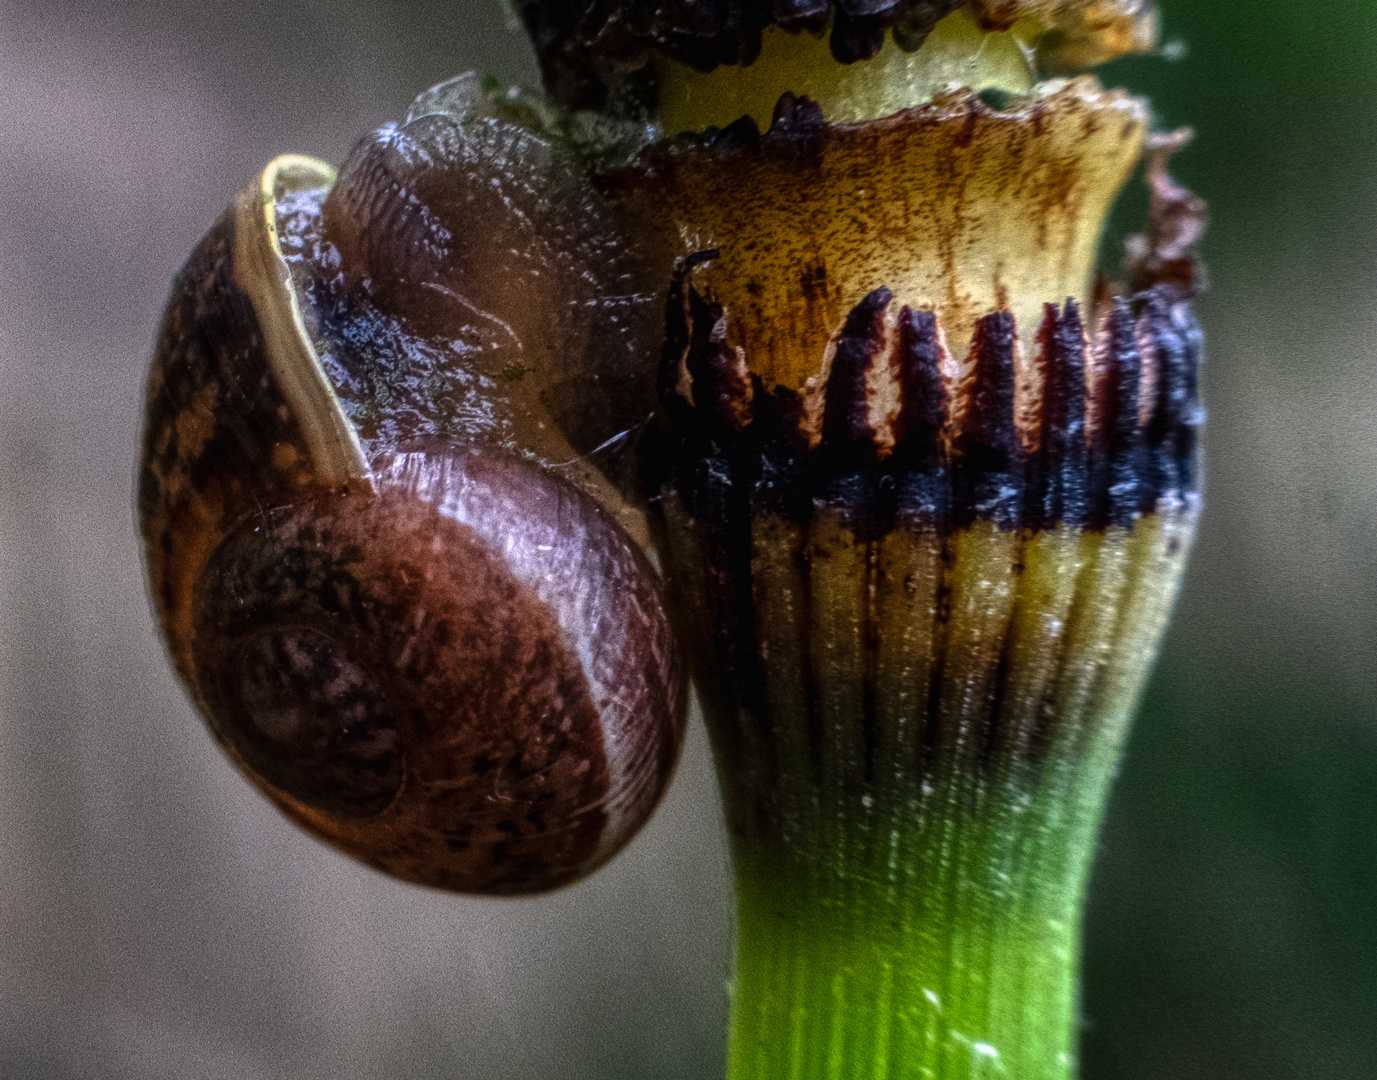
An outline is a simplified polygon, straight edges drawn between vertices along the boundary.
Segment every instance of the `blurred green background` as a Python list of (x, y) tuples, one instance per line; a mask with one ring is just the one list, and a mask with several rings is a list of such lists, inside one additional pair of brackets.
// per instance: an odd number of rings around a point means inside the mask
[(1092, 889), (1086, 955), (1084, 1071), (1087, 1078), (1352, 1078), (1377, 1075), (1377, 266), (1377, 6), (1365, 0), (1312, 4), (1265, 0), (1250, 4), (1168, 2), (1164, 6), (1164, 40), (1185, 46), (1179, 62), (1123, 61), (1103, 75), (1151, 96), (1164, 126), (1193, 125), (1198, 140), (1175, 160), (1177, 177), (1211, 200), (1211, 227), (1204, 250), (1212, 284), (1199, 309), (1208, 334), (1206, 515), (1178, 612), (1135, 728), (1104, 832)]
[[(132, 524), (132, 475), (147, 354), (172, 273), (234, 192), (274, 154), (292, 149), (339, 161), (362, 132), (400, 114), (417, 91), (467, 67), (533, 80), (531, 59), (496, 0), (200, 3), (7, 0), (0, 8), (0, 643), (0, 1075), (30, 1078), (472, 1077), (487, 1080), (703, 1080), (722, 1074), (729, 905), (720, 823), (702, 732), (695, 727), (675, 789), (647, 832), (602, 875), (549, 899), (504, 903), (457, 899), (397, 885), (339, 858), (286, 824), (225, 765), (174, 683), (150, 624)], [(1343, 1080), (1377, 1073), (1377, 343), (1377, 4), (1164, 1), (1164, 38), (1173, 57), (1120, 61), (1102, 77), (1151, 96), (1164, 126), (1193, 125), (1199, 138), (1176, 159), (1176, 175), (1211, 201), (1212, 225), (1204, 250), (1213, 285), (1199, 307), (1209, 340), (1206, 517), (1175, 621), (1129, 748), (1101, 845), (1087, 922), (1084, 1058), (1086, 1080)], [(1142, 221), (1141, 193), (1114, 219), (1111, 242)]]

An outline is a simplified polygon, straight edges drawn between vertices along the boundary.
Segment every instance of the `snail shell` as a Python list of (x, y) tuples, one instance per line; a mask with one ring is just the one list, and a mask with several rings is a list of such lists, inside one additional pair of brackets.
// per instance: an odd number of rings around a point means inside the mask
[[(498, 436), (479, 428), (383, 425), (385, 439), (359, 425), (388, 403), (332, 381), (320, 346), (321, 314), (293, 279), (278, 229), (282, 203), (309, 192), (323, 199), (335, 176), (319, 162), (292, 156), (276, 160), (207, 234), (174, 285), (150, 379), (138, 500), (152, 595), (177, 670), (225, 751), (281, 810), (320, 837), (372, 866), (411, 881), (458, 891), (523, 894), (577, 881), (616, 853), (645, 821), (670, 780), (683, 736), (686, 686), (652, 567), (621, 521), (635, 522), (607, 483), (548, 465), (558, 440), (541, 421), (538, 403), (509, 408), (524, 419)], [(521, 431), (542, 431), (546, 446), (522, 446)], [(385, 342), (369, 353), (371, 363), (386, 363)]]

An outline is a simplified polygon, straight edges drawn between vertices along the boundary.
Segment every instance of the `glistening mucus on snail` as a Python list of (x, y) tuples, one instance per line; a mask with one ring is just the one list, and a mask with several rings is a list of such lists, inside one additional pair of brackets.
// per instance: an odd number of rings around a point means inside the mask
[[(328, 218), (335, 237), (369, 236), (353, 267), (384, 257), (415, 261), (457, 230), (411, 198), (394, 171), (408, 166), (396, 132), (365, 142), (337, 186), (328, 166), (299, 156), (275, 160), (205, 237), (174, 285), (150, 379), (138, 500), (152, 594), (178, 672), (225, 751), (281, 811), (335, 846), (401, 879), (481, 894), (542, 891), (580, 879), (616, 853), (644, 823), (671, 778), (684, 731), (686, 684), (653, 568), (636, 539), (637, 514), (559, 431), (517, 362), (532, 363), (522, 321), (546, 318), (546, 305), (515, 292), (516, 314), (438, 283), (458, 321), (442, 333), (405, 314), (408, 274), (389, 270), (391, 312), (373, 304), (367, 270), (352, 277), (321, 230)], [(515, 272), (543, 280), (556, 307), (586, 289), (517, 212), (509, 230), (528, 240)], [(513, 207), (511, 199), (475, 208), (471, 172), (452, 177), (470, 256), (479, 262), (510, 236), (491, 221)], [(332, 311), (303, 282), (302, 245), (312, 245), (310, 274), (336, 270)], [(419, 227), (428, 237), (380, 256), (372, 214), (386, 217), (395, 237)], [(547, 348), (580, 348), (578, 315)], [(578, 410), (578, 364), (571, 364), (565, 404)], [(487, 128), (478, 134), (520, 140), (518, 132)], [(338, 316), (332, 345), (321, 325)], [(349, 339), (361, 319), (368, 338)]]

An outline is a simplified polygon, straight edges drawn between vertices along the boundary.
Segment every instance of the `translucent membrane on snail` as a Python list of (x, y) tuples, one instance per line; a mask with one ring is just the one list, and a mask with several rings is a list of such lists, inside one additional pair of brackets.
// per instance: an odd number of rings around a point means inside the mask
[[(617, 332), (574, 310), (560, 342), (522, 335), (616, 280), (615, 257), (604, 250), (598, 281), (534, 236), (525, 252), (515, 246), (550, 198), (519, 131), (492, 130), (449, 144), (456, 162), (434, 213), (415, 201), (418, 177), (373, 184), (368, 144), (337, 184), (329, 168), (299, 157), (276, 161), (204, 239), (174, 286), (150, 380), (139, 501), (152, 594), (179, 673), (226, 752), (285, 814), (367, 864), (421, 884), (470, 892), (519, 893), (554, 888), (585, 876), (621, 849), (646, 819), (670, 781), (684, 730), (685, 683), (654, 570), (631, 532), (643, 528), (638, 513), (550, 422), (542, 392), (564, 346), (572, 350), (559, 394), (591, 403), (598, 388), (581, 351), (595, 334), (609, 352), (608, 381), (627, 378), (614, 353)], [(513, 256), (504, 287), (464, 274)], [(430, 283), (449, 290), (439, 311), (414, 305)], [(494, 200), (489, 192), (501, 177), (518, 190)], [(570, 234), (597, 245), (577, 223)]]
[[(318, 244), (329, 269), (308, 283), (325, 318), (326, 362), (365, 439), (396, 440), (417, 424), (509, 445), (579, 475), (579, 483), (595, 489), (607, 485), (598, 468), (614, 472), (629, 462), (628, 444), (653, 410), (653, 373), (644, 364), (644, 349), (657, 333), (662, 311), (639, 253), (610, 220), (608, 208), (558, 143), (499, 116), (474, 75), (453, 80), (421, 96), (401, 125), (389, 125), (358, 144), (320, 213)], [(380, 375), (372, 354), (391, 341), (387, 373)], [(583, 459), (619, 438), (609, 454)], [(386, 398), (370, 389), (383, 382)]]

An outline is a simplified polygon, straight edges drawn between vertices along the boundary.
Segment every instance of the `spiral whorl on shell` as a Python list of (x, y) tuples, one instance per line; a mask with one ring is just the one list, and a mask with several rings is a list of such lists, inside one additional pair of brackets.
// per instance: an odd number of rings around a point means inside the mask
[[(334, 173), (307, 158), (278, 159), (203, 239), (174, 286), (150, 380), (139, 502), (153, 597), (178, 671), (226, 752), (285, 813), (342, 850), (400, 878), (459, 891), (518, 893), (553, 888), (587, 875), (624, 845), (652, 811), (673, 772), (683, 731), (686, 689), (653, 569), (625, 527), (636, 519), (594, 469), (558, 466), (578, 456), (545, 419), (537, 388), (492, 376), (524, 358), (518, 350), (489, 347), (494, 322), (519, 335), (522, 327), (496, 316), (440, 327), (409, 322), (324, 235), (322, 207)], [(361, 167), (343, 177), (335, 227), (346, 231), (356, 205), (394, 218), (393, 225), (435, 217), (393, 179), (359, 194), (379, 171)], [(446, 398), (417, 392), (422, 373), (468, 392)], [(483, 243), (482, 219), (458, 243)], [(388, 280), (409, 280), (404, 266), (384, 268)], [(362, 322), (388, 333), (353, 334)], [(458, 308), (479, 305), (450, 290)], [(415, 259), (403, 244), (393, 257)]]

